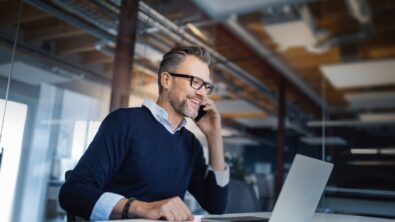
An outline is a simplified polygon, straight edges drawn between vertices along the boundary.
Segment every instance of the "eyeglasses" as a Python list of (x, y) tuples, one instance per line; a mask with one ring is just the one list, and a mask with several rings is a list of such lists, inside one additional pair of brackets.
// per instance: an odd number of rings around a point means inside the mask
[(190, 86), (195, 89), (198, 90), (199, 90), (204, 86), (205, 91), (206, 95), (210, 95), (212, 92), (214, 88), (214, 85), (199, 78), (191, 75), (182, 74), (170, 72), (167, 72), (172, 76), (176, 77), (189, 78), (190, 80)]

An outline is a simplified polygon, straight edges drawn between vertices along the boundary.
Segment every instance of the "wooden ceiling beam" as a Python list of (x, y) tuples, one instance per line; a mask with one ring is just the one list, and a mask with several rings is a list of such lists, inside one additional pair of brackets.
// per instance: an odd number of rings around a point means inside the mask
[(387, 45), (367, 46), (362, 46), (359, 51), (360, 54), (362, 59), (378, 59), (395, 57), (395, 44), (391, 45)]
[(228, 112), (224, 113), (221, 113), (221, 117), (224, 118), (230, 119), (243, 118), (266, 118), (267, 116), (268, 115), (264, 112)]
[(146, 69), (141, 67), (135, 63), (135, 65), (136, 66), (132, 67), (131, 72), (132, 73), (137, 77), (136, 80), (141, 83), (141, 81), (144, 85), (149, 84), (153, 82), (157, 82), (157, 77), (152, 75), (151, 71), (150, 71)]
[(94, 46), (95, 40), (91, 37), (86, 36), (88, 37), (78, 38), (73, 38), (63, 41), (56, 41), (56, 53), (61, 54), (70, 54), (74, 53), (87, 52), (96, 50), (95, 45)]
[(264, 110), (273, 115), (276, 111), (274, 102), (265, 95), (254, 88), (254, 90), (252, 93), (248, 93), (245, 89), (249, 87), (246, 83), (234, 77), (221, 68), (213, 67), (212, 71), (218, 74), (216, 78), (217, 80), (222, 82), (227, 85), (226, 91), (230, 94), (227, 97), (231, 99), (240, 98), (238, 99), (243, 99), (250, 102), (250, 103), (255, 105), (263, 110)]
[(364, 87), (356, 87), (342, 88), (341, 91), (342, 92), (345, 94), (361, 93), (372, 92), (384, 92), (395, 91), (395, 84), (391, 84), (393, 85), (386, 85), (370, 86), (368, 89)]
[(103, 54), (103, 53), (96, 51), (91, 51), (93, 52), (88, 52), (84, 53), (83, 58), (84, 56), (84, 63), (91, 64), (100, 64), (113, 63), (113, 58), (109, 56)]
[[(302, 109), (315, 115), (319, 114), (319, 107), (299, 89), (280, 74), (278, 70), (273, 67), (270, 63), (263, 58), (261, 58), (258, 60), (246, 61), (242, 63), (235, 63), (239, 66), (248, 72), (269, 87), (271, 91), (275, 94), (278, 92), (277, 84), (276, 83), (285, 81), (287, 85), (287, 94), (291, 94), (299, 99), (296, 99), (301, 102), (297, 104), (303, 107)], [(222, 53), (225, 57), (230, 58), (235, 55), (239, 55), (241, 57), (255, 56), (258, 57), (253, 51), (244, 44), (233, 34), (221, 25), (218, 25), (217, 35), (218, 39), (216, 42), (227, 45), (227, 49)], [(256, 97), (257, 93), (260, 94), (262, 93), (258, 92), (251, 96), (251, 98)], [(256, 39), (260, 39), (256, 36), (256, 32), (252, 32)], [(271, 109), (274, 107), (267, 106), (267, 109)], [(260, 32), (265, 32), (262, 28)], [(263, 41), (262, 44), (266, 44)], [(269, 102), (273, 104), (273, 101)]]
[(26, 41), (32, 42), (41, 41), (52, 40), (71, 37), (83, 34), (86, 33), (82, 30), (66, 24), (60, 24), (54, 26), (41, 28), (39, 29), (31, 29), (26, 31), (25, 33), (25, 37)]
[(106, 63), (102, 65), (102, 69), (105, 74), (109, 76), (112, 76), (113, 64), (114, 63)]
[[(25, 6), (22, 12), (22, 16), (20, 22), (23, 23), (36, 21), (46, 19), (51, 17), (50, 15), (46, 14), (39, 10), (35, 8), (29, 6)], [(3, 11), (0, 15), (0, 24), (5, 25), (11, 25), (16, 24), (18, 20), (19, 10), (18, 8), (10, 8), (9, 10)]]
[[(307, 52), (304, 48), (298, 48), (290, 49), (283, 53), (282, 56), (284, 61), (289, 64), (290, 67), (294, 69), (302, 69), (309, 68), (318, 67), (324, 64), (328, 64), (337, 63), (341, 62), (341, 53), (338, 47), (334, 47), (322, 54), (315, 54)], [(299, 51), (297, 52), (292, 52), (294, 51)]]

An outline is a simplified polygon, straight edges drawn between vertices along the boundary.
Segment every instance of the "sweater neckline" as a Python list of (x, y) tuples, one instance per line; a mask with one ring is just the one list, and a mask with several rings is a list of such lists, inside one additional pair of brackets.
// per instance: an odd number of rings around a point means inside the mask
[(164, 126), (159, 122), (158, 122), (148, 108), (144, 106), (140, 107), (143, 108), (148, 115), (150, 116), (152, 122), (153, 121), (163, 132), (164, 130), (167, 135), (175, 136), (179, 136), (184, 132), (185, 128), (186, 127), (181, 128), (181, 129), (176, 131), (174, 134), (168, 131), (165, 126)]

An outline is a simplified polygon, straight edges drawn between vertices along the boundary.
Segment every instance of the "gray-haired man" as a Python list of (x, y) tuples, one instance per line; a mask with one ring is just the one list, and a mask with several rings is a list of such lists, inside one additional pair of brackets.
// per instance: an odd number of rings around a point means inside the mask
[[(61, 206), (68, 211), (91, 220), (96, 220), (138, 217), (150, 219), (183, 220), (194, 220), (191, 212), (182, 200), (188, 190), (209, 213), (221, 214), (225, 210), (229, 178), (229, 171), (224, 161), (223, 141), (221, 135), (221, 122), (220, 115), (214, 105), (213, 101), (208, 98), (214, 87), (210, 80), (209, 64), (210, 58), (206, 50), (199, 47), (181, 47), (173, 49), (164, 55), (158, 72), (159, 97), (156, 103), (146, 100), (141, 108), (120, 109), (109, 114), (103, 122), (96, 136), (62, 188), (59, 197)], [(200, 106), (204, 106), (205, 115), (196, 123), (206, 137), (208, 143), (209, 157), (209, 165), (205, 163), (201, 144), (191, 132), (184, 128), (186, 117), (194, 119), (197, 115)]]

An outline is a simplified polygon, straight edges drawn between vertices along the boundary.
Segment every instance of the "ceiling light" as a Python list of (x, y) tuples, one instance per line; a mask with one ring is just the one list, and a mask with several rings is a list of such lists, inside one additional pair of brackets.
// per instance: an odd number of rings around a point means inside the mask
[(394, 73), (395, 67), (395, 58), (386, 60), (363, 62), (347, 63), (331, 65), (324, 65), (320, 67), (321, 70), (325, 76), (331, 83), (334, 87), (338, 88), (361, 87), (370, 87), (375, 86), (390, 85), (395, 84), (395, 77)]
[[(395, 107), (395, 91), (385, 91), (381, 92), (371, 92), (351, 93), (345, 94), (345, 98), (349, 103), (352, 109), (363, 109), (384, 108), (391, 108)], [(395, 66), (394, 69), (395, 71)]]
[(206, 42), (210, 42), (206, 35), (193, 24), (191, 23), (187, 23), (186, 26), (188, 28), (192, 31), (192, 33)]
[(395, 155), (395, 148), (384, 148), (380, 149), (380, 154), (385, 155)]
[(391, 121), (395, 121), (395, 113), (364, 113), (366, 114), (361, 114), (359, 115), (359, 119), (363, 122), (376, 122)]
[(379, 152), (379, 150), (378, 149), (374, 149), (370, 148), (369, 149), (365, 148), (352, 148), (351, 151), (352, 154), (378, 154)]
[(301, 141), (307, 144), (312, 145), (322, 145), (322, 144), (325, 140), (325, 145), (347, 145), (347, 141), (344, 139), (340, 137), (325, 137), (325, 139), (321, 137), (305, 137), (301, 138)]

